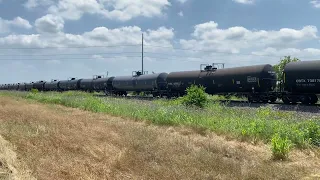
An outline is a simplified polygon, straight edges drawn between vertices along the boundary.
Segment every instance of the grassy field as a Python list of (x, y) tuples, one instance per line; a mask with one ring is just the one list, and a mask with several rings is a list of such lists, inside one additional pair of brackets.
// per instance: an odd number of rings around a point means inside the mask
[[(74, 108), (70, 108), (55, 104), (60, 103), (89, 109), (94, 104), (96, 108), (102, 111), (105, 105), (96, 104), (101, 100), (93, 99), (89, 95), (70, 93), (62, 94), (38, 94), (10, 93), (0, 97), (0, 179), (43, 179), (47, 180), (56, 179), (315, 179), (319, 178), (320, 166), (319, 154), (310, 150), (299, 151), (295, 150), (291, 151), (290, 161), (271, 161), (272, 151), (265, 145), (260, 143), (256, 145), (229, 139), (223, 136), (218, 136), (214, 133), (208, 132), (203, 136), (193, 129), (180, 126), (160, 126), (145, 122), (111, 116), (104, 113), (95, 113)], [(132, 105), (139, 105), (135, 102), (111, 99), (106, 99), (100, 104), (118, 105), (113, 111), (121, 114), (126, 103), (128, 108)], [(45, 102), (50, 100), (52, 104), (45, 104), (31, 100), (23, 99), (19, 97), (26, 97)], [(123, 112), (123, 116), (128, 117), (128, 112)], [(139, 108), (147, 106), (141, 102)], [(161, 107), (167, 107), (162, 105), (154, 105)]]
[(243, 141), (251, 142), (255, 143), (262, 142), (270, 145), (274, 153), (274, 158), (279, 159), (284, 159), (292, 148), (298, 148), (302, 149), (320, 146), (320, 118), (304, 119), (295, 115), (295, 112), (291, 112), (273, 111), (270, 107), (265, 107), (249, 110), (230, 108), (218, 103), (211, 103), (204, 109), (186, 107), (182, 105), (179, 99), (175, 100), (138, 101), (108, 97), (104, 98), (96, 97), (92, 94), (76, 92), (55, 93), (57, 92), (43, 93), (11, 92), (1, 92), (1, 96), (10, 96), (21, 97), (34, 100), (45, 103), (58, 104), (90, 111), (107, 113), (111, 115), (138, 120), (146, 121), (157, 125), (184, 126), (194, 128), (198, 133), (203, 134), (210, 131)]

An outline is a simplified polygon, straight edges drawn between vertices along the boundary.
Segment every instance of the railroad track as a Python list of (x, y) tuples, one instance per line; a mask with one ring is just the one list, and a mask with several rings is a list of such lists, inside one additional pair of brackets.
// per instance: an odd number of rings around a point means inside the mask
[[(320, 104), (312, 105), (305, 105), (301, 104), (291, 105), (284, 104), (283, 102), (279, 101), (277, 101), (273, 103), (251, 103), (245, 100), (209, 100), (213, 102), (214, 102), (218, 101), (222, 103), (226, 106), (233, 108), (248, 108), (255, 109), (257, 108), (271, 106), (274, 110), (283, 111), (289, 111), (293, 112), (293, 111), (301, 113), (310, 113), (306, 115), (311, 115), (311, 116), (315, 115), (320, 116)], [(113, 96), (113, 98), (126, 99), (138, 100), (147, 101), (153, 101), (156, 99), (161, 99), (159, 98), (155, 98), (151, 96), (127, 96), (125, 97)], [(95, 95), (98, 97), (108, 97), (105, 95)]]

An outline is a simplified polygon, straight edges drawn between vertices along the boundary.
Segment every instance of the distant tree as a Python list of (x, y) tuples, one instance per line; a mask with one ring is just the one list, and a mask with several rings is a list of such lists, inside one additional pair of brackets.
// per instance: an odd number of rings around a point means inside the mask
[(291, 56), (285, 56), (284, 58), (280, 60), (279, 64), (274, 65), (273, 67), (277, 75), (278, 80), (282, 80), (282, 73), (284, 69), (284, 68), (286, 65), (287, 64), (291, 62), (296, 62), (301, 61), (297, 58), (293, 58), (292, 60)]

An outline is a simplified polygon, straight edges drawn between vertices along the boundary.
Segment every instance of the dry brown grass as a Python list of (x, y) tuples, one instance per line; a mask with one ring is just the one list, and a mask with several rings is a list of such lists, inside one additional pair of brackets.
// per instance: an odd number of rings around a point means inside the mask
[[(317, 179), (316, 174), (320, 172), (320, 162), (318, 152), (292, 152), (290, 161), (284, 162), (275, 162), (271, 160), (271, 151), (266, 145), (253, 145), (241, 142), (229, 141), (224, 138), (211, 133), (201, 136), (192, 130), (185, 128), (159, 127), (152, 125), (114, 117), (106, 115), (87, 112), (55, 105), (45, 105), (38, 103), (27, 103), (27, 101), (0, 97), (0, 134), (17, 148), (13, 149), (17, 154), (20, 161), (15, 163), (17, 167), (23, 168), (22, 163), (26, 165), (32, 172), (32, 176), (38, 179), (301, 179), (306, 178)], [(27, 172), (26, 168), (17, 170), (21, 172)]]

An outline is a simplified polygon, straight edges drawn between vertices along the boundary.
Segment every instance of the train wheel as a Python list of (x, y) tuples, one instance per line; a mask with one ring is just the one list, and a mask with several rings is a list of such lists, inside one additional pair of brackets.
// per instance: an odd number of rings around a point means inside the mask
[(312, 104), (316, 104), (318, 101), (318, 97), (316, 95), (312, 95), (310, 96), (311, 100), (310, 103)]
[(293, 104), (297, 104), (298, 100), (299, 99), (295, 96), (292, 96), (291, 99), (291, 103)]
[(277, 98), (278, 97), (271, 97), (270, 100), (271, 104), (272, 103), (276, 102)]
[(300, 98), (301, 103), (305, 105), (308, 105), (311, 101), (311, 100), (310, 96), (306, 95), (302, 96)]
[(283, 96), (282, 99), (283, 103), (288, 104), (290, 104), (290, 101), (288, 97), (287, 96)]

